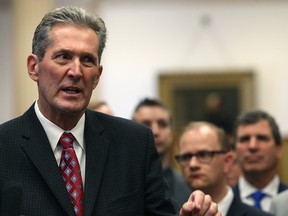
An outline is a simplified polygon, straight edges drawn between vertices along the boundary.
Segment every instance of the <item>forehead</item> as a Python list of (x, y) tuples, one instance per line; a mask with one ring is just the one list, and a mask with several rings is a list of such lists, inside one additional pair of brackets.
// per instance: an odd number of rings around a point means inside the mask
[(205, 126), (203, 127), (190, 129), (183, 133), (181, 137), (180, 138), (180, 149), (185, 151), (190, 150), (196, 151), (207, 150), (215, 150), (220, 148), (221, 146), (219, 142), (218, 137), (215, 131), (209, 127)]
[(51, 42), (50, 47), (56, 47), (60, 49), (67, 49), (78, 50), (76, 49), (82, 50), (88, 52), (93, 52), (97, 54), (98, 49), (99, 45), (99, 40), (97, 35), (95, 31), (92, 29), (88, 27), (77, 25), (58, 23), (60, 24), (55, 24), (51, 29), (49, 35)]
[(152, 121), (156, 120), (161, 119), (169, 120), (170, 116), (169, 112), (163, 108), (158, 106), (143, 106), (135, 113), (134, 117), (137, 121), (141, 121), (145, 120), (148, 121)]
[(252, 124), (242, 125), (240, 125), (237, 130), (237, 132), (238, 136), (250, 134), (250, 135), (259, 134), (268, 134), (272, 135), (272, 131), (269, 122), (266, 120), (264, 119)]

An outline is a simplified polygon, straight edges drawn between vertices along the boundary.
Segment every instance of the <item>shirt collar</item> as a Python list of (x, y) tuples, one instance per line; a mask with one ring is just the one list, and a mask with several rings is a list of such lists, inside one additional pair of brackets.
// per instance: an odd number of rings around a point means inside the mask
[[(242, 176), (239, 179), (239, 188), (241, 199), (243, 198), (244, 199), (250, 196), (252, 196), (250, 195), (260, 189), (258, 189), (252, 185)], [(278, 189), (280, 182), (279, 176), (276, 175), (268, 185), (262, 189), (260, 190), (263, 192), (267, 195), (272, 197), (276, 195), (278, 193)]]
[(228, 190), (225, 196), (218, 204), (218, 208), (222, 215), (225, 216), (226, 216), (232, 203), (234, 196), (233, 192), (230, 186), (227, 186), (227, 190)]
[(34, 106), (35, 112), (37, 116), (45, 131), (51, 146), (51, 147), (54, 152), (56, 148), (58, 143), (59, 139), (63, 133), (64, 132), (71, 132), (75, 138), (77, 142), (74, 143), (78, 144), (84, 151), (84, 134), (85, 116), (85, 112), (82, 116), (76, 125), (73, 129), (69, 131), (65, 131), (43, 116), (43, 115), (39, 109), (37, 101), (36, 102)]

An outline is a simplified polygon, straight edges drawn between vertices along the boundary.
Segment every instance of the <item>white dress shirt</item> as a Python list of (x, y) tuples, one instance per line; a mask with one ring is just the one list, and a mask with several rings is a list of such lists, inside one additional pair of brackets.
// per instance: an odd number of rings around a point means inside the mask
[(218, 204), (218, 208), (222, 215), (222, 216), (226, 216), (232, 203), (234, 196), (232, 189), (230, 186), (227, 186), (227, 190), (228, 190), (225, 196)]
[[(280, 180), (278, 176), (274, 176), (273, 180), (264, 188), (260, 190), (266, 194), (266, 196), (261, 200), (260, 204), (263, 211), (269, 212), (270, 210), (271, 202), (273, 197), (278, 194), (278, 190), (280, 182)], [(251, 194), (257, 191), (258, 189), (253, 186), (242, 176), (239, 179), (239, 187), (240, 197), (243, 203), (245, 203), (251, 206), (253, 206), (254, 205), (254, 201), (252, 197), (251, 198)]]
[(85, 174), (86, 158), (84, 140), (84, 134), (85, 116), (85, 112), (84, 114), (80, 119), (76, 126), (71, 130), (70, 131), (66, 131), (62, 129), (43, 116), (43, 115), (40, 111), (38, 105), (37, 101), (34, 107), (37, 116), (45, 131), (49, 141), (54, 154), (56, 160), (59, 166), (61, 158), (62, 148), (61, 144), (58, 144), (59, 140), (61, 136), (64, 132), (68, 132), (72, 133), (76, 140), (74, 140), (73, 145), (76, 154), (80, 165), (81, 173), (83, 184), (84, 187), (85, 179)]

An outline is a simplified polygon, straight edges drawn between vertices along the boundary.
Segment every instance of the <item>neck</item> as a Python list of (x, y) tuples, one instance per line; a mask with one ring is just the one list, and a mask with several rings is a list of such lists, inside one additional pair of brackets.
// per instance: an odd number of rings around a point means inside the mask
[(38, 102), (38, 107), (43, 116), (50, 121), (56, 125), (64, 130), (70, 130), (74, 128), (84, 114), (85, 110), (75, 111), (68, 111), (62, 112), (64, 111), (59, 109), (57, 110), (51, 110), (46, 108)]
[(161, 160), (162, 168), (164, 169), (168, 167), (169, 166), (170, 166), (169, 154), (168, 154), (162, 153), (164, 154), (159, 154)]
[(243, 173), (244, 178), (252, 185), (256, 188), (258, 189), (262, 189), (266, 187), (273, 179), (276, 175), (275, 171), (270, 173)]
[(226, 186), (226, 184), (222, 184), (218, 186), (214, 185), (211, 185), (209, 188), (203, 189), (203, 192), (205, 192), (205, 194), (209, 194), (214, 202), (217, 203), (218, 203), (225, 197), (228, 192), (228, 190)]

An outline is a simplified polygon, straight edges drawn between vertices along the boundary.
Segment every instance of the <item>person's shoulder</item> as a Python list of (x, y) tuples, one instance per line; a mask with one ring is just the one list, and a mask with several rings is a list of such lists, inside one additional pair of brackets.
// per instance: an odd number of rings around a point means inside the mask
[(22, 123), (21, 123), (23, 119), (23, 116), (19, 116), (19, 117), (14, 118), (5, 122), (1, 124), (0, 125), (0, 132), (4, 132), (5, 134), (5, 131), (9, 131), (13, 128), (15, 128), (21, 126)]
[(270, 212), (278, 216), (287, 215), (288, 207), (286, 203), (287, 203), (288, 195), (288, 190), (287, 190), (278, 194), (272, 198), (271, 204), (271, 208)]
[(278, 192), (280, 193), (288, 189), (288, 188), (287, 184), (286, 184), (282, 182), (279, 183)]
[(121, 131), (122, 130), (130, 130), (135, 131), (140, 130), (149, 131), (150, 129), (144, 125), (136, 122), (129, 119), (124, 118), (116, 116), (114, 116), (103, 113), (92, 111), (87, 109), (86, 111), (87, 119), (90, 121), (97, 122), (101, 124), (104, 128), (109, 129), (117, 129)]
[(185, 184), (185, 182), (182, 175), (175, 170), (171, 168), (171, 170), (173, 174), (173, 176), (177, 183), (181, 184)]
[(277, 202), (280, 201), (278, 202), (282, 202), (282, 199), (284, 201), (288, 199), (288, 190), (286, 190), (278, 194), (274, 197), (272, 199)]
[(242, 202), (239, 198), (234, 196), (233, 201), (230, 207), (228, 215), (231, 216), (245, 215), (246, 216), (272, 216), (271, 214), (260, 210), (246, 204)]

